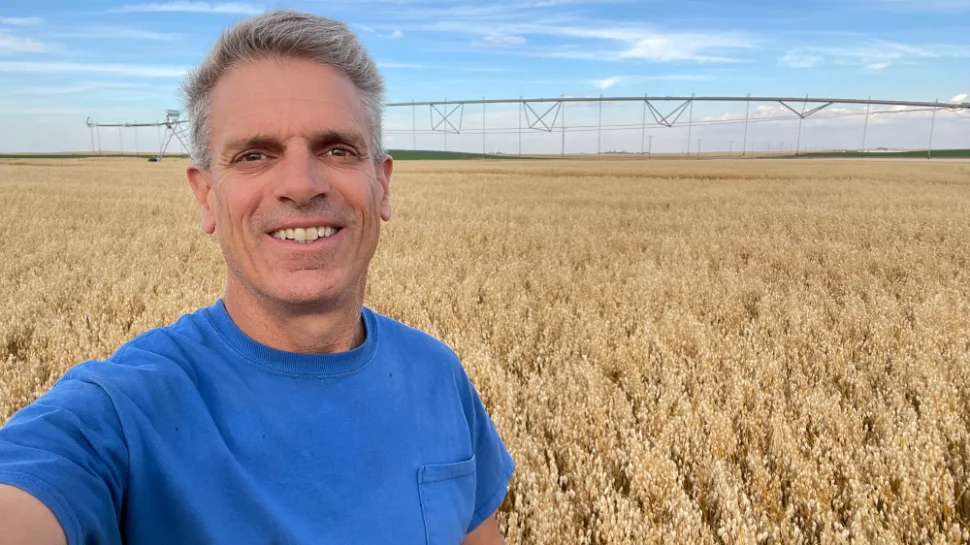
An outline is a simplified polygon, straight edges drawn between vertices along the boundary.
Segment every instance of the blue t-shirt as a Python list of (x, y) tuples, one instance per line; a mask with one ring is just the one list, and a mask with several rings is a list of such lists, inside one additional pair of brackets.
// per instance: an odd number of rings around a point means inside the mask
[(172, 325), (149, 331), (123, 346), (106, 361), (90, 361), (74, 367), (43, 396), (14, 415), (0, 431), (0, 482), (21, 488), (44, 502), (58, 518), (71, 544), (264, 544), (333, 543), (457, 544), (501, 505), (514, 464), (454, 352), (433, 337), (364, 308), (366, 342), (351, 351), (325, 355), (305, 355), (279, 351), (253, 341), (235, 326), (221, 302), (186, 315)]

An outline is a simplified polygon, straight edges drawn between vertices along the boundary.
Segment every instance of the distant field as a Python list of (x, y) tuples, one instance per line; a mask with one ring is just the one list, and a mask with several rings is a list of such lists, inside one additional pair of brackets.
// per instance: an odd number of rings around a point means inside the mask
[[(499, 519), (509, 544), (689, 544), (968, 543), (970, 534), (970, 163), (950, 162), (693, 160), (655, 161), (402, 161), (392, 179), (394, 217), (384, 228), (368, 284), (367, 305), (439, 337), (458, 352), (518, 465)], [(216, 300), (225, 285), (222, 256), (213, 238), (203, 235), (184, 175), (185, 159), (154, 164), (121, 159), (40, 159), (32, 157), (0, 164), (0, 422), (42, 393), (74, 363), (105, 357), (133, 336)]]
[[(431, 150), (387, 150), (397, 160), (453, 160), (476, 159), (530, 159), (533, 157), (510, 155), (486, 155), (474, 153), (439, 151)], [(7, 159), (56, 159), (117, 158), (147, 159), (151, 157), (155, 157), (157, 153), (147, 154), (143, 153), (137, 154), (106, 153), (102, 155), (89, 153), (27, 153), (23, 154), (0, 154), (0, 160)], [(187, 158), (187, 155), (180, 155), (166, 154), (166, 158)]]
[[(30, 153), (8, 154), (0, 154), (0, 160), (9, 159), (88, 159), (93, 158), (104, 159), (119, 158), (140, 159), (147, 160), (149, 158), (157, 156), (157, 153), (141, 153), (137, 154), (131, 153), (106, 153), (102, 154), (92, 153), (83, 153), (66, 152), (62, 153)], [(175, 159), (180, 158), (184, 159), (188, 157), (186, 154), (166, 154), (165, 158), (171, 158)]]
[[(507, 159), (511, 160), (560, 158), (558, 154), (524, 156), (500, 154), (488, 154), (427, 150), (392, 150), (387, 151), (397, 161), (430, 160), (448, 160)], [(763, 151), (749, 152), (746, 158), (872, 158), (926, 158), (927, 150), (895, 151), (893, 152), (866, 152), (864, 155), (857, 151), (802, 152), (797, 156), (792, 153), (767, 153)], [(133, 154), (107, 153), (103, 155), (84, 153), (28, 153), (24, 154), (0, 154), (0, 159), (70, 159), (97, 158), (140, 158), (145, 160), (157, 154)], [(655, 159), (686, 159), (686, 155), (682, 153), (654, 153), (650, 155), (631, 153), (605, 154), (571, 154), (566, 157), (572, 159), (644, 159), (648, 157)], [(963, 158), (970, 159), (970, 149), (942, 149), (932, 151), (932, 158)], [(699, 157), (704, 159), (729, 158), (742, 159), (741, 151), (729, 152), (704, 152)], [(187, 158), (187, 155), (166, 155), (166, 158)], [(689, 157), (697, 158), (696, 154)]]
[(527, 159), (535, 159), (535, 157), (525, 156), (494, 154), (486, 154), (424, 150), (388, 150), (388, 153), (396, 160), (402, 160), (406, 161), (415, 160), (456, 160), (479, 159), (512, 159), (516, 160)]
[[(801, 153), (798, 157), (807, 158), (879, 158), (927, 158), (927, 150), (911, 150), (907, 151), (900, 151), (874, 152), (870, 151), (863, 154), (857, 151), (833, 152), (815, 152)], [(942, 149), (940, 150), (932, 150), (931, 158), (963, 158), (970, 159), (970, 149)]]

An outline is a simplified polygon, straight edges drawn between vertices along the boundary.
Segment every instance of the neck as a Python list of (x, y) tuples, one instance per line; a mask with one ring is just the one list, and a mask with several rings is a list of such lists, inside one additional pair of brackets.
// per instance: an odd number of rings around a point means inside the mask
[(306, 304), (289, 304), (269, 301), (229, 280), (223, 300), (227, 311), (237, 327), (248, 336), (259, 343), (279, 350), (307, 354), (323, 354), (349, 351), (361, 345), (366, 336), (362, 315), (364, 288), (362, 280), (360, 288), (345, 296), (343, 301), (329, 301)]

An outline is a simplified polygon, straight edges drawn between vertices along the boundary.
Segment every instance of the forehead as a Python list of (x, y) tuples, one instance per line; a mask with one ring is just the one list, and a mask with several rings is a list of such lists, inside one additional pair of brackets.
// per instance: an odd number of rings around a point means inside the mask
[(296, 136), (308, 137), (325, 130), (352, 132), (367, 136), (365, 108), (358, 89), (348, 77), (337, 70), (309, 60), (284, 58), (255, 60), (231, 68), (218, 80), (210, 95), (210, 141), (215, 150), (232, 139), (254, 135), (274, 136), (283, 140)]

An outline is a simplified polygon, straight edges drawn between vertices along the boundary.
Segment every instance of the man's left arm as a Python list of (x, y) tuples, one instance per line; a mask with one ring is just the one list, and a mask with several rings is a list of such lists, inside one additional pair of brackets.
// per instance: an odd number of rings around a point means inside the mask
[(473, 531), (466, 536), (461, 545), (505, 545), (504, 537), (501, 534), (497, 520), (493, 514), (484, 521)]
[(497, 431), (478, 394), (464, 370), (460, 365), (456, 375), (465, 415), (469, 424), (472, 440), (472, 447), (476, 461), (476, 487), (475, 510), (463, 545), (505, 545), (495, 515), (505, 498), (510, 480), (514, 471), (515, 464)]

